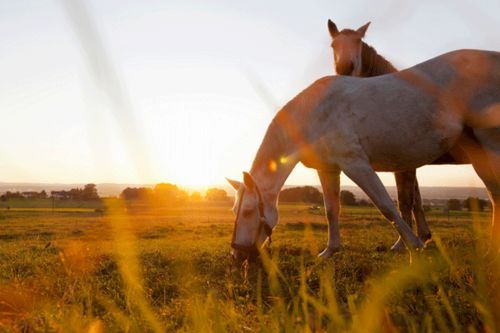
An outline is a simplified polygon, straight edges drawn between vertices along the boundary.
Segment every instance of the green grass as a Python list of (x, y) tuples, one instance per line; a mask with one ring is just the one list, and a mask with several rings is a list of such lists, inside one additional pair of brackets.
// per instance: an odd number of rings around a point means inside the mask
[(118, 202), (114, 202), (106, 214), (85, 210), (0, 210), (0, 331), (30, 331), (99, 332), (189, 331), (193, 332), (324, 331), (387, 332), (494, 332), (500, 318), (499, 299), (500, 259), (484, 256), (490, 217), (488, 212), (472, 215), (466, 212), (452, 214), (450, 219), (438, 211), (429, 212), (429, 221), (436, 240), (410, 264), (408, 253), (393, 253), (388, 250), (396, 238), (396, 233), (374, 208), (350, 207), (342, 210), (341, 220), (342, 250), (329, 260), (319, 260), (316, 255), (326, 245), (326, 222), (322, 213), (311, 213), (306, 205), (284, 205), (280, 207), (280, 223), (275, 232), (269, 255), (264, 255), (262, 261), (234, 267), (229, 258), (229, 245), (234, 219), (229, 204), (191, 204), (183, 207), (134, 210), (132, 215)]
[(53, 200), (49, 198), (47, 199), (13, 199), (5, 201), (0, 201), (0, 211), (10, 209), (45, 209), (49, 210), (54, 209), (98, 209), (104, 207), (103, 202), (97, 200), (93, 201), (69, 200)]

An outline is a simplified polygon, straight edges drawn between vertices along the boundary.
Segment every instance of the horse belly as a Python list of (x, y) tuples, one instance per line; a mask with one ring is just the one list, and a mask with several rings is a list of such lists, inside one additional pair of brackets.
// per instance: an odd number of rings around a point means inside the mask
[(413, 117), (411, 121), (400, 121), (399, 125), (387, 126), (383, 130), (374, 133), (371, 129), (372, 125), (364, 129), (357, 129), (361, 133), (360, 142), (371, 164), (376, 171), (394, 171), (415, 169), (421, 166), (432, 162), (450, 150), (462, 132), (462, 124), (455, 119), (448, 118), (449, 113), (444, 113), (441, 115), (435, 113), (430, 116), (417, 117)]

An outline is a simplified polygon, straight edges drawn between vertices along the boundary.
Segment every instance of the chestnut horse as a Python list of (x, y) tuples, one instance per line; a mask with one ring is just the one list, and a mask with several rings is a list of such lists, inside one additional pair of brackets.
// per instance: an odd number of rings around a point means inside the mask
[[(370, 24), (370, 22), (355, 30), (349, 29), (344, 29), (339, 31), (335, 23), (328, 19), (328, 28), (332, 41), (332, 46), (334, 53), (334, 62), (336, 73), (340, 75), (347, 75), (361, 77), (371, 77), (396, 72), (397, 70), (392, 64), (383, 57), (377, 53), (375, 49), (364, 42), (363, 39)], [(407, 171), (398, 171), (394, 173), (397, 187), (398, 201), (398, 206), (403, 218), (411, 228), (412, 224), (412, 212), (416, 222), (417, 228), (417, 234), (421, 240), (425, 242), (431, 240), (431, 233), (425, 218), (420, 192), (416, 175), (416, 169)], [(397, 242), (392, 246), (392, 250), (400, 250), (405, 249), (400, 237)]]
[(229, 180), (237, 192), (234, 209), (236, 218), (231, 245), (235, 259), (244, 259), (258, 252), (278, 222), (277, 200), (281, 189), (292, 170), (300, 162), (318, 172), (325, 197), (330, 230), (328, 244), (323, 254), (329, 256), (340, 248), (340, 236), (338, 220), (339, 206), (338, 199), (340, 171), (342, 171), (366, 193), (399, 234), (409, 250), (423, 248), (423, 242), (417, 238), (404, 220), (375, 172), (412, 170), (435, 161), (448, 152), (458, 162), (470, 162), (488, 190), (493, 206), (493, 244), (497, 249), (500, 242), (500, 173), (500, 53), (476, 50), (459, 50), (442, 55), (403, 71), (381, 76), (362, 78), (346, 76), (329, 76), (318, 80), (286, 104), (276, 115), (269, 126), (249, 172), (244, 174), (244, 182)]

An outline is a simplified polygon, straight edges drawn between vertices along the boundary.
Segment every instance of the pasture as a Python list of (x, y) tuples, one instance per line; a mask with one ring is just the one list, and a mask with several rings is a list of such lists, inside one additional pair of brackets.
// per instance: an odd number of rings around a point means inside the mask
[(274, 233), (269, 254), (264, 254), (261, 261), (241, 266), (233, 266), (229, 257), (229, 246), (234, 220), (230, 203), (192, 203), (173, 208), (136, 209), (131, 213), (119, 201), (112, 201), (104, 213), (88, 208), (51, 210), (43, 209), (0, 209), (0, 331), (113, 332), (177, 331), (200, 332), (302, 332), (313, 331), (345, 332), (494, 332), (499, 322), (500, 271), (498, 258), (484, 255), (491, 213), (452, 212), (449, 218), (437, 210), (427, 213), (435, 241), (409, 265), (409, 253), (393, 253), (389, 249), (398, 235), (373, 207), (345, 207), (340, 215), (343, 250), (327, 260), (319, 260), (316, 256), (326, 244), (326, 222), (322, 211), (312, 211), (307, 204), (280, 205), (280, 223)]

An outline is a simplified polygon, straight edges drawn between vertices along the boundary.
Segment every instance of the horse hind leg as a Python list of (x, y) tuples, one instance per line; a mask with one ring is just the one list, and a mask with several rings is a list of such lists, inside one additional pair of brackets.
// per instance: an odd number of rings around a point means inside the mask
[[(494, 259), (489, 263), (497, 265), (488, 265), (491, 271), (498, 276), (500, 267), (498, 260), (500, 257), (500, 128), (495, 129), (483, 130), (474, 129), (475, 138), (481, 143), (475, 147), (471, 148), (471, 144), (468, 145), (466, 151), (473, 166), (476, 172), (486, 186), (492, 205), (493, 210), (492, 214), (491, 241), (488, 248), (487, 258)], [(500, 328), (500, 318), (499, 314), (500, 304), (499, 291), (498, 286), (492, 289), (490, 300), (492, 308), (496, 310), (492, 313), (497, 328)]]
[(486, 158), (480, 159), (472, 159), (472, 164), (476, 172), (486, 186), (493, 208), (492, 217), (492, 229), (491, 233), (492, 237), (492, 247), (495, 252), (498, 251), (500, 254), (500, 185), (498, 176), (496, 173), (500, 164), (500, 156), (496, 156), (485, 152), (482, 155)]
[(492, 246), (495, 251), (500, 251), (500, 128), (494, 129), (474, 129), (474, 140), (462, 140), (461, 147), (467, 154), (477, 174), (486, 186), (493, 207), (492, 218)]
[[(403, 219), (408, 225), (411, 230), (413, 221), (412, 216), (412, 210), (414, 203), (414, 190), (416, 179), (416, 170), (411, 171), (394, 172), (396, 183), (397, 187), (398, 199), (398, 207), (400, 212)], [(404, 250), (405, 246), (401, 237), (401, 235), (391, 248), (391, 250), (400, 251)]]
[(416, 222), (417, 228), (417, 234), (420, 239), (425, 243), (431, 240), (432, 236), (430, 229), (425, 216), (422, 200), (419, 188), (418, 180), (415, 178), (414, 200), (413, 209), (413, 214)]
[[(398, 205), (404, 221), (406, 221), (411, 229), (412, 225), (412, 212), (416, 222), (418, 236), (424, 243), (431, 239), (431, 233), (425, 217), (418, 182), (416, 175), (416, 170), (400, 172), (395, 172), (395, 176), (398, 192)], [(395, 244), (391, 248), (391, 250), (404, 250), (404, 244), (400, 236)]]

